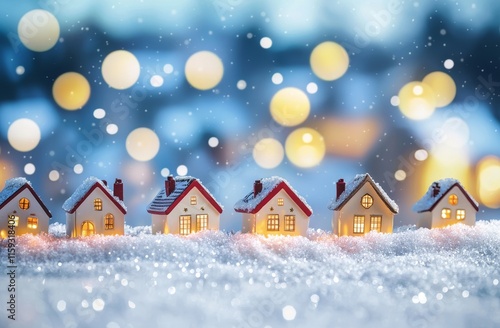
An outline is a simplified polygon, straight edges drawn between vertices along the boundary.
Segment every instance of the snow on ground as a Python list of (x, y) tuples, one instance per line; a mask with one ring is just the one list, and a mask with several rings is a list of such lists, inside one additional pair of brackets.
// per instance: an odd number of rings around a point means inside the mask
[[(148, 227), (128, 228), (126, 236), (114, 237), (95, 236), (71, 240), (55, 236), (59, 230), (64, 231), (64, 225), (52, 226), (50, 236), (25, 235), (17, 237), (16, 324), (8, 320), (6, 310), (0, 317), (0, 327), (305, 327), (500, 327), (500, 221), (480, 222), (474, 227), (458, 225), (442, 229), (403, 229), (393, 234), (370, 234), (364, 237), (336, 237), (323, 232), (310, 230), (308, 237), (265, 237), (239, 233), (232, 235), (221, 232), (206, 232), (183, 237), (171, 235), (151, 235)], [(7, 301), (7, 274), (0, 277), (2, 305)], [(6, 241), (2, 241), (1, 266), (7, 267)]]

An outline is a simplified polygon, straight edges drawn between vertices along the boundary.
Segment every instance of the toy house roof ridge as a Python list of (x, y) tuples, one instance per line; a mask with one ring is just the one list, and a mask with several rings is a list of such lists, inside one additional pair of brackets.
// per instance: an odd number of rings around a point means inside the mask
[(338, 198), (334, 198), (331, 203), (328, 207), (331, 210), (338, 210), (363, 186), (366, 181), (371, 184), (377, 193), (382, 199), (393, 213), (399, 213), (399, 207), (387, 194), (379, 184), (375, 182), (371, 176), (367, 173), (362, 174), (357, 174), (350, 182), (346, 183), (345, 189)]
[(17, 177), (6, 180), (4, 189), (0, 193), (0, 209), (4, 207), (9, 201), (26, 188), (29, 189), (33, 196), (40, 205), (49, 218), (53, 217), (51, 213), (37, 194), (32, 187), (31, 182), (24, 177)]
[(223, 207), (200, 181), (199, 179), (191, 176), (177, 176), (174, 178), (175, 182), (175, 188), (167, 197), (165, 187), (164, 185), (153, 200), (148, 206), (147, 211), (153, 214), (168, 214), (175, 207), (188, 191), (195, 187), (196, 187), (219, 213), (222, 213)]
[(116, 197), (114, 195), (113, 191), (106, 186), (103, 181), (95, 177), (91, 176), (84, 180), (83, 182), (74, 192), (64, 203), (62, 207), (66, 212), (73, 213), (79, 206), (88, 196), (96, 187), (101, 189), (108, 197), (122, 212), (122, 213), (126, 214), (127, 209), (123, 201)]
[(260, 179), (262, 186), (262, 190), (255, 196), (253, 190), (247, 194), (234, 205), (234, 210), (243, 213), (257, 213), (263, 205), (281, 189), (285, 189), (289, 195), (303, 211), (308, 216), (312, 215), (313, 210), (307, 203), (305, 199), (299, 195), (297, 191), (291, 187), (291, 185), (283, 178), (276, 176)]
[[(444, 196), (450, 190), (456, 185), (463, 193), (472, 205), (478, 210), (478, 202), (467, 192), (459, 181), (459, 180), (452, 178), (444, 178), (433, 182), (429, 187), (427, 191), (422, 198), (417, 201), (412, 207), (413, 211), (420, 213), (420, 212), (431, 211)], [(439, 191), (434, 197), (434, 187), (435, 183), (439, 185)]]

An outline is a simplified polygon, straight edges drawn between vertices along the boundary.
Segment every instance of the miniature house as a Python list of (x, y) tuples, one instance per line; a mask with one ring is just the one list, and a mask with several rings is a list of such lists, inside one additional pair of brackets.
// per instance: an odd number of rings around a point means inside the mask
[(188, 235), (195, 232), (206, 230), (219, 230), (220, 222), (220, 218), (223, 208), (202, 184), (198, 179), (189, 176), (177, 177), (169, 176), (165, 181), (164, 186), (149, 205), (147, 210), (152, 216), (152, 233), (168, 233), (184, 235)]
[(463, 187), (457, 179), (447, 178), (435, 182), (431, 185), (425, 195), (413, 206), (413, 210), (419, 213), (419, 220), (416, 227), (439, 228), (458, 223), (462, 223), (471, 226), (475, 225), (476, 218), (476, 214), (478, 210), (478, 204)]
[(356, 236), (363, 235), (371, 231), (387, 233), (392, 233), (393, 229), (394, 214), (397, 214), (399, 210), (398, 206), (372, 178), (368, 173), (357, 175), (351, 182), (347, 183), (341, 178), (336, 184), (336, 197), (329, 206), (329, 209), (334, 211), (332, 223), (333, 232), (339, 236)]
[(305, 236), (309, 225), (309, 218), (312, 214), (312, 210), (303, 198), (289, 185), (287, 181), (279, 177), (272, 177), (255, 181), (253, 190), (235, 204), (234, 209), (236, 212), (243, 213), (242, 232), (256, 233), (266, 235), (298, 235)]
[(8, 238), (8, 226), (12, 224), (14, 226), (15, 236), (28, 233), (36, 234), (43, 233), (48, 233), (49, 220), (52, 216), (50, 212), (33, 189), (29, 181), (22, 177), (6, 180), (4, 189), (0, 193), (0, 238)]
[(67, 235), (73, 237), (95, 235), (93, 234), (112, 235), (124, 235), (124, 218), (127, 211), (123, 201), (123, 184), (121, 179), (116, 179), (112, 192), (107, 186), (107, 182), (94, 177), (90, 177), (85, 180), (75, 191), (72, 196), (65, 201), (63, 208), (66, 212), (66, 231)]

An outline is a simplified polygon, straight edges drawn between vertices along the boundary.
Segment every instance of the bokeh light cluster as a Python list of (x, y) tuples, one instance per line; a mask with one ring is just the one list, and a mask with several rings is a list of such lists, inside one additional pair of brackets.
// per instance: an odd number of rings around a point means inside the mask
[(396, 12), (381, 2), (342, 2), (320, 1), (314, 4), (279, 1), (234, 2), (233, 6), (220, 6), (220, 2), (171, 2), (160, 5), (156, 2), (113, 3), (91, 0), (80, 3), (58, 2), (51, 7), (29, 2), (0, 4), (4, 16), (0, 27), (5, 37), (0, 39), (2, 88), (0, 99), (0, 182), (14, 176), (27, 175), (60, 222), (65, 221), (56, 210), (86, 176), (94, 175), (110, 181), (117, 177), (124, 179), (131, 224), (149, 224), (144, 209), (168, 175), (196, 175), (225, 207), (222, 228), (240, 230), (240, 223), (229, 210), (255, 179), (273, 175), (284, 176), (314, 207), (313, 226), (330, 230), (332, 213), (325, 208), (335, 193), (334, 184), (340, 177), (348, 180), (358, 173), (369, 172), (401, 207), (395, 226), (414, 223), (411, 207), (434, 180), (450, 176), (459, 179), (479, 202), (485, 218), (499, 218), (494, 209), (500, 208), (499, 173), (500, 148), (496, 144), (500, 131), (498, 61), (494, 51), (499, 35), (497, 19), (490, 14), (500, 9), (500, 4), (492, 0), (473, 5), (458, 0), (452, 8), (444, 2), (403, 2)]

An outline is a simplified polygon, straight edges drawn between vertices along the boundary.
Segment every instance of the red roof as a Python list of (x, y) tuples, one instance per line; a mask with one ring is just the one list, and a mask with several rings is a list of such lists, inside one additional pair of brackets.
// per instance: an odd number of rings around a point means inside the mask
[(199, 181), (198, 179), (191, 177), (176, 177), (175, 190), (168, 196), (166, 196), (164, 187), (150, 204), (147, 211), (149, 214), (167, 215), (171, 212), (193, 188), (197, 188), (209, 203), (220, 213), (222, 213), (223, 209), (222, 207), (208, 191)]
[[(94, 189), (98, 188), (102, 190), (103, 192), (115, 205), (123, 214), (126, 214), (127, 212), (126, 208), (110, 193), (109, 189), (104, 186), (101, 181), (95, 181), (88, 190), (83, 196), (77, 198), (72, 206), (66, 206), (65, 208), (66, 202), (63, 206), (63, 209), (67, 212), (71, 214), (75, 212), (78, 207), (82, 204), (93, 191)], [(73, 196), (66, 200), (69, 201)], [(77, 190), (75, 193), (79, 192)]]
[(34, 190), (29, 183), (25, 183), (6, 199), (0, 205), (0, 209), (1, 209), (20, 193), (25, 189), (28, 189), (32, 194), (36, 201), (39, 203), (43, 210), (50, 219), (52, 216), (51, 212), (50, 212), (42, 201)]
[(283, 178), (274, 177), (269, 179), (269, 187), (266, 189), (267, 179), (263, 179), (261, 180), (264, 185), (263, 189), (255, 198), (253, 191), (248, 194), (241, 200), (236, 203), (234, 209), (237, 212), (254, 214), (260, 211), (279, 191), (284, 190), (300, 209), (308, 216), (312, 216), (312, 210), (302, 197), (299, 196), (289, 185)]

